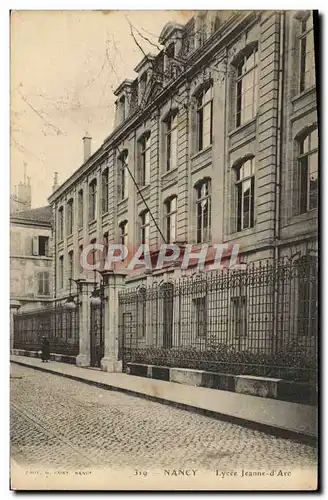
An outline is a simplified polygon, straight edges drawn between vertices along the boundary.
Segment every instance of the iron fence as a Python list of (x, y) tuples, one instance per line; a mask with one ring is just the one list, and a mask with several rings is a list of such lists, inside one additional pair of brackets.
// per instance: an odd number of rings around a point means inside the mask
[(119, 352), (125, 368), (128, 361), (166, 366), (193, 368), (228, 373), (271, 376), (297, 380), (316, 379), (317, 353), (317, 258), (308, 256), (293, 262), (261, 262), (249, 265), (243, 270), (224, 269), (216, 272), (197, 273), (173, 283), (169, 281), (146, 287), (124, 291), (119, 294)]
[(29, 311), (16, 314), (14, 318), (14, 348), (37, 351), (41, 350), (42, 337), (46, 336), (50, 344), (51, 353), (64, 354), (72, 356), (77, 356), (79, 352), (79, 311), (77, 306), (75, 309), (69, 309), (62, 305), (56, 304), (55, 306), (40, 310)]

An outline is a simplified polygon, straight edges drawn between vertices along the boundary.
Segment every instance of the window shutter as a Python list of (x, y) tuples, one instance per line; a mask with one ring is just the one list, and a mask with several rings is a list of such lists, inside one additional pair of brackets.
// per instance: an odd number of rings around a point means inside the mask
[(32, 241), (32, 255), (39, 255), (39, 240), (38, 236), (33, 236)]

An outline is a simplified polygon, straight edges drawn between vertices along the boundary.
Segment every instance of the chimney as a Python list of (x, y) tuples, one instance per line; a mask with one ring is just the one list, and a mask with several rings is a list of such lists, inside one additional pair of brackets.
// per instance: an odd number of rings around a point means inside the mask
[(52, 190), (53, 192), (57, 189), (58, 185), (58, 172), (54, 172), (53, 183)]
[(89, 134), (87, 134), (83, 137), (84, 149), (84, 162), (86, 162), (89, 158), (91, 155), (91, 142), (92, 138), (87, 135)]

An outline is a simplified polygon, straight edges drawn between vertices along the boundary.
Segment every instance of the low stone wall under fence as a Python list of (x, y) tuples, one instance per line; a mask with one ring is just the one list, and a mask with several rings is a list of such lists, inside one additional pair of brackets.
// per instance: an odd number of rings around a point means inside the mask
[(152, 286), (126, 290), (119, 294), (119, 352), (125, 371), (128, 363), (134, 363), (201, 370), (240, 375), (251, 375), (303, 381), (317, 381), (317, 298), (317, 260), (309, 256), (293, 262), (282, 261), (277, 264), (271, 261), (248, 265), (244, 270), (223, 269), (219, 271), (198, 273), (174, 282), (163, 282)]
[(50, 346), (50, 352), (54, 354), (59, 354), (76, 357), (79, 353), (79, 315), (78, 306), (74, 309), (68, 309), (61, 305), (57, 305), (46, 309), (17, 313), (14, 317), (14, 349), (18, 349), (30, 352), (41, 350), (42, 338), (44, 336), (48, 339)]

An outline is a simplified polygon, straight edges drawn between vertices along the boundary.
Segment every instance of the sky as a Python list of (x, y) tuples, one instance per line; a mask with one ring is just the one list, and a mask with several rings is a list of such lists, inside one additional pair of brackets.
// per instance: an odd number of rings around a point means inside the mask
[(147, 53), (159, 53), (155, 46), (160, 33), (166, 22), (173, 21), (185, 24), (195, 12), (188, 11), (90, 11), (13, 11), (11, 17), (11, 193), (24, 176), (24, 163), (32, 186), (32, 208), (44, 205), (52, 191), (54, 172), (58, 172), (59, 184), (65, 181), (83, 162), (83, 148), (82, 139), (87, 132), (92, 138), (92, 153), (96, 150), (113, 130), (115, 96), (113, 92), (125, 78), (136, 78), (134, 68), (144, 56), (130, 34), (130, 22), (137, 40)]

